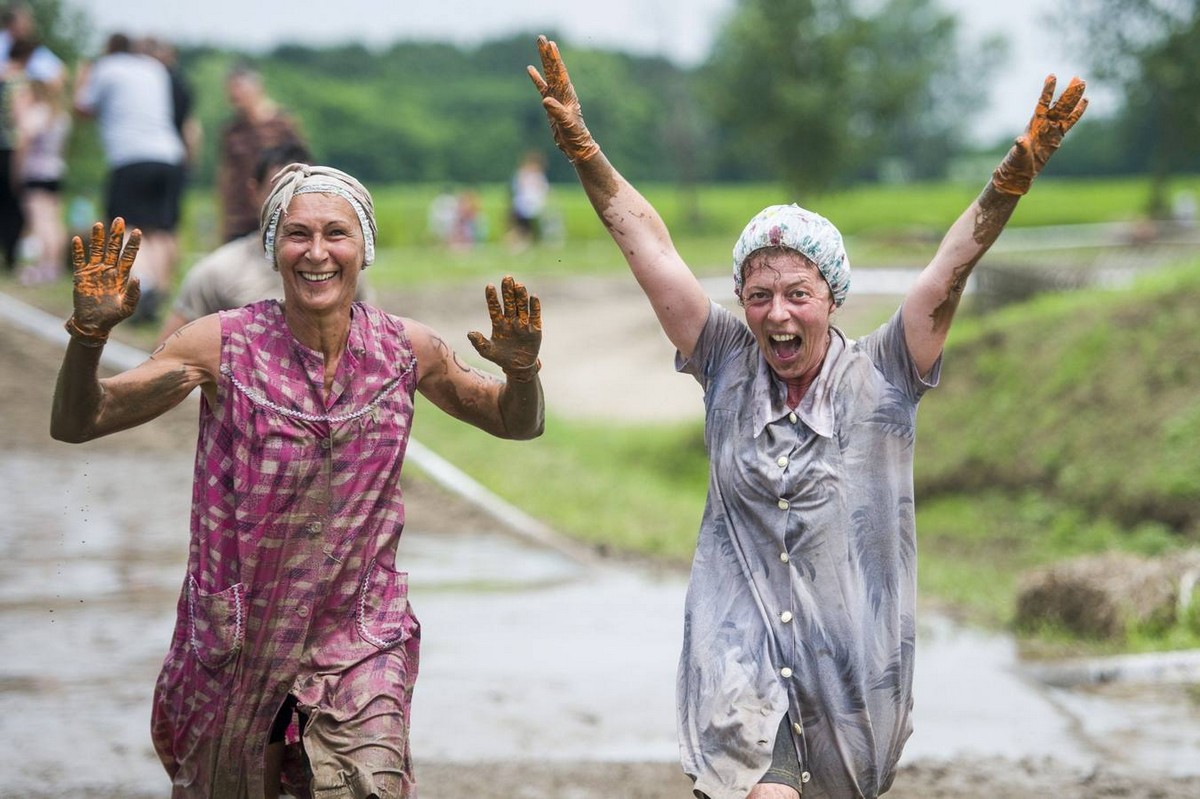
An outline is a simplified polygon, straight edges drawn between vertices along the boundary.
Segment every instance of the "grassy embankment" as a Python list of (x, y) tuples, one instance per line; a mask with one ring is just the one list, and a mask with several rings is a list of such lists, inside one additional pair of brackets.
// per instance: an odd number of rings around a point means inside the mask
[[(1200, 364), (1200, 265), (1198, 261), (1152, 278), (1130, 291), (1049, 296), (984, 317), (962, 315), (951, 338), (943, 385), (925, 400), (919, 419), (917, 467), (922, 596), (955, 605), (976, 620), (1003, 625), (1011, 616), (1016, 582), (1022, 569), (1115, 546), (1153, 554), (1200, 539)], [(706, 469), (699, 424), (614, 426), (551, 418), (542, 439), (525, 443), (499, 442), (434, 412), (417, 417), (415, 435), (493, 490), (567, 534), (615, 550), (686, 563), (705, 498)], [(503, 187), (480, 188), (494, 240), (468, 253), (450, 253), (426, 240), (424, 222), (432, 188), (377, 189), (382, 251), (370, 278), (382, 290), (464, 281), (477, 284), (509, 271), (528, 281), (582, 274), (619, 274), (626, 268), (576, 187), (556, 187), (555, 200), (570, 246), (538, 248), (514, 255), (497, 240), (503, 217)], [(977, 186), (946, 185), (865, 189), (836, 194), (806, 203), (836, 220), (847, 236), (854, 265), (923, 265), (943, 231), (973, 196)], [(701, 188), (692, 223), (679, 191), (654, 187), (646, 190), (675, 233), (680, 250), (700, 273), (725, 274), (729, 248), (745, 220), (764, 204), (789, 200), (781, 189), (761, 187)], [(1010, 226), (1080, 224), (1135, 218), (1146, 203), (1142, 181), (1042, 181), (1019, 208)], [(1199, 645), (1195, 630), (1141, 631), (1126, 648)], [(63, 286), (18, 292), (59, 313), (66, 308), (70, 291)], [(145, 344), (149, 331), (117, 331), (134, 343)], [(205, 214), (201, 197), (192, 201), (192, 219)]]

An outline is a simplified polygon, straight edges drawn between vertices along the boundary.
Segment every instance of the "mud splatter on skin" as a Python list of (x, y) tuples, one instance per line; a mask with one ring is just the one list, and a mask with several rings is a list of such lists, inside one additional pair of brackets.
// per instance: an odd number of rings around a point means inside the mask
[(980, 248), (969, 260), (954, 269), (946, 297), (931, 314), (934, 332), (945, 332), (949, 327), (966, 286), (967, 279), (982, 256), (995, 241), (1010, 217), (1020, 196), (1028, 191), (1033, 181), (1062, 142), (1063, 137), (1076, 123), (1087, 108), (1088, 102), (1084, 95), (1086, 83), (1074, 77), (1057, 101), (1053, 101), (1057, 80), (1051, 74), (1046, 79), (1033, 115), (1024, 133), (1016, 139), (1013, 146), (994, 172), (991, 180), (977, 200), (978, 209), (971, 237)]
[(973, 240), (985, 250), (994, 243), (1007, 223), (1015, 209), (1018, 201), (1017, 197), (999, 192), (990, 183), (983, 191), (977, 201), (979, 208), (973, 232)]
[(450, 383), (442, 396), (449, 413), (456, 418), (474, 420), (492, 420), (490, 425), (485, 423), (484, 428), (498, 435), (517, 435), (522, 438), (527, 426), (520, 423), (531, 415), (541, 415), (542, 402), (540, 385), (532, 381), (519, 385), (531, 387), (527, 390), (512, 388), (513, 382), (465, 364), (441, 337), (435, 336), (433, 342), (438, 355), (438, 361), (446, 369), (457, 368), (461, 373), (470, 376), (467, 383)]
[(954, 269), (946, 296), (930, 315), (934, 332), (944, 332), (948, 330), (965, 291), (968, 278), (981, 258), (997, 239), (1016, 207), (1019, 197), (997, 191), (990, 182), (977, 199), (978, 210), (971, 237), (980, 248), (972, 258)]
[[(595, 207), (607, 209), (618, 193), (621, 184), (620, 175), (602, 153), (587, 162), (575, 165), (580, 175), (581, 182)], [(604, 218), (605, 225), (610, 225), (608, 218)]]
[(196, 385), (196, 380), (191, 369), (182, 366), (177, 369), (150, 380), (138, 393), (139, 399), (135, 400), (122, 392), (110, 391), (105, 394), (112, 412), (121, 417), (133, 416), (143, 421), (162, 412), (164, 405), (174, 402), (176, 398), (191, 392)]

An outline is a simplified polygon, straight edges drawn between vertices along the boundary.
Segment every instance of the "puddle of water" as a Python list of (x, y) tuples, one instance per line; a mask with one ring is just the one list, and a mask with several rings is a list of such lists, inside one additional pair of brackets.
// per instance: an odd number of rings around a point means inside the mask
[(1079, 734), (1102, 759), (1117, 768), (1123, 767), (1178, 777), (1200, 774), (1200, 703), (1181, 685), (1146, 686), (1123, 684), (1109, 684), (1069, 690), (1053, 689), (1050, 697), (1066, 713), (1079, 722)]
[(921, 615), (914, 675), (914, 733), (905, 749), (903, 763), (926, 759), (946, 760), (969, 755), (1000, 756), (1014, 759), (1052, 756), (1071, 766), (1086, 767), (1091, 761), (1090, 753), (1073, 739), (1072, 722), (1048, 701), (1041, 687), (1019, 674), (1015, 643), (1008, 637), (963, 627), (929, 613)]
[(414, 591), (414, 607), (423, 624), (421, 676), (414, 696), (412, 742), (414, 757), (441, 760), (675, 760), (678, 755), (674, 724), (674, 680), (682, 630), (683, 582), (679, 577), (657, 578), (602, 569), (571, 581), (517, 592), (456, 593)]

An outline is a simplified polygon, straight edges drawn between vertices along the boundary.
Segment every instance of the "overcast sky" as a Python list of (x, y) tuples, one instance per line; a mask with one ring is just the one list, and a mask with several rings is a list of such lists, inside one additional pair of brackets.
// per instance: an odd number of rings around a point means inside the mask
[[(284, 42), (322, 44), (358, 41), (369, 46), (389, 44), (399, 39), (425, 39), (470, 44), (516, 32), (535, 30), (555, 31), (566, 42), (643, 52), (658, 52), (686, 65), (703, 60), (716, 30), (735, 4), (735, 0), (606, 0), (587, 4), (548, 0), (439, 0), (430, 3), (407, 0), (334, 0), (324, 4), (309, 0), (201, 0), (185, 3), (166, 0), (64, 0), (90, 14), (100, 38), (117, 29), (132, 34), (153, 34), (185, 43), (214, 43), (257, 51)], [(1061, 87), (1072, 74), (1086, 75), (1080, 60), (1061, 47), (1044, 16), (1059, 0), (939, 0), (947, 10), (959, 12), (966, 35), (973, 41), (995, 31), (1011, 39), (1009, 62), (982, 88), (989, 97), (979, 108), (963, 110), (972, 118), (972, 131), (988, 138), (1019, 133), (1033, 108), (1046, 73), (1058, 73)], [(1092, 83), (1092, 114), (1104, 113), (1104, 87)], [(531, 62), (537, 56), (531, 41)]]

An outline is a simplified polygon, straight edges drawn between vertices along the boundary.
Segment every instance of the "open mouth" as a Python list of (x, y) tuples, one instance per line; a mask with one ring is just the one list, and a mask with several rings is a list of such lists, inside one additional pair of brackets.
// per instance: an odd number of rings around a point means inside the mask
[(312, 283), (321, 283), (329, 281), (338, 274), (335, 272), (319, 273), (303, 272), (299, 272), (300, 277), (307, 282)]
[(792, 334), (771, 334), (769, 338), (771, 350), (777, 358), (784, 361), (790, 360), (798, 355), (801, 349), (802, 341), (799, 336)]

